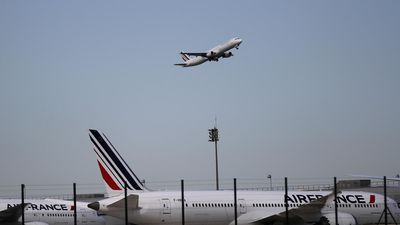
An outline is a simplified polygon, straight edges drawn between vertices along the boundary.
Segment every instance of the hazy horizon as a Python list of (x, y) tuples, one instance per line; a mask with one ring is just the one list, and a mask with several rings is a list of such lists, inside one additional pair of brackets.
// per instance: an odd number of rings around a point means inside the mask
[[(400, 58), (399, 1), (338, 1), (332, 2), (310, 1), (305, 2), (255, 1), (250, 2), (206, 1), (199, 2), (173, 1), (163, 2), (109, 1), (0, 1), (0, 8), (0, 124), (1, 179), (3, 185), (36, 184), (101, 183), (96, 161), (87, 133), (90, 127), (104, 132), (139, 177), (150, 182), (189, 180), (214, 180), (214, 145), (208, 142), (208, 129), (213, 127), (216, 116), (220, 132), (219, 153), (220, 178), (229, 180), (235, 177), (262, 180), (270, 173), (275, 180), (285, 177), (296, 179), (343, 177), (358, 174), (393, 177), (400, 172), (398, 165), (400, 154)], [(181, 61), (179, 51), (205, 51), (235, 36), (244, 39), (239, 50), (233, 50), (234, 57), (189, 68), (183, 68), (172, 65)]]

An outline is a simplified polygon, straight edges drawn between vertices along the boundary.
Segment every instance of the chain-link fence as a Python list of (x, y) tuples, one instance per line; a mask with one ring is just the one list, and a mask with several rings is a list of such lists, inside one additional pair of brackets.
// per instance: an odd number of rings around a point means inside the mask
[[(68, 224), (111, 224), (115, 225), (148, 223), (167, 224), (219, 224), (270, 223), (293, 224), (312, 222), (318, 224), (350, 224), (354, 221), (358, 224), (371, 223), (398, 224), (400, 216), (400, 182), (394, 179), (336, 178), (336, 183), (333, 178), (304, 179), (297, 178), (271, 178), (263, 179), (228, 179), (220, 181), (220, 191), (215, 190), (215, 181), (201, 180), (161, 181), (147, 181), (146, 186), (151, 192), (134, 192), (121, 190), (119, 196), (108, 198), (104, 191), (104, 186), (99, 184), (77, 184), (75, 192), (72, 184), (34, 185), (0, 185), (0, 191), (3, 204), (3, 210), (18, 208), (22, 209), (18, 218), (19, 222), (43, 222), (51, 225), (56, 221)], [(118, 218), (116, 222), (107, 222), (105, 214)]]

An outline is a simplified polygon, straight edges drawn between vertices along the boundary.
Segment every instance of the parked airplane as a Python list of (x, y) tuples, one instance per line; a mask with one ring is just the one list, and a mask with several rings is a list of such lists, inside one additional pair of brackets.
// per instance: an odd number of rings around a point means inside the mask
[[(45, 199), (43, 200), (25, 199), (25, 209), (25, 225), (74, 225), (74, 204), (70, 201)], [(21, 217), (22, 213), (21, 206), (21, 199), (0, 199), (0, 225), (16, 225), (21, 224)], [(97, 212), (87, 207), (87, 203), (81, 202), (77, 202), (77, 220), (78, 224), (93, 225), (105, 225), (105, 221), (103, 217), (99, 216)]]
[(230, 49), (234, 48), (238, 49), (239, 45), (242, 43), (242, 39), (235, 37), (226, 42), (215, 47), (211, 49), (206, 52), (194, 53), (181, 52), (180, 54), (182, 59), (185, 62), (174, 64), (175, 65), (181, 66), (183, 67), (187, 67), (199, 65), (207, 61), (218, 61), (220, 57), (224, 58), (228, 58), (234, 55), (233, 54), (233, 53), (229, 51)]
[[(129, 191), (127, 199), (129, 212), (128, 219), (130, 223), (139, 225), (172, 224), (181, 224), (182, 202), (184, 200), (185, 223), (191, 225), (209, 224), (214, 225), (234, 225), (234, 194), (232, 190), (218, 191), (186, 191), (182, 200), (180, 191), (148, 191), (125, 162), (106, 136), (98, 131), (90, 129), (89, 134), (103, 179), (109, 190), (120, 195), (89, 204), (88, 207), (109, 215), (124, 219), (124, 199), (123, 189), (125, 180)], [(285, 220), (285, 203), (284, 199), (285, 193), (280, 191), (237, 191), (237, 211), (239, 224), (283, 224)], [(290, 224), (335, 224), (334, 193), (325, 191), (312, 192), (308, 191), (290, 191), (287, 198)], [(343, 225), (368, 224), (383, 222), (384, 198), (381, 194), (362, 192), (344, 191), (338, 194), (338, 224)], [(389, 223), (397, 223), (400, 219), (400, 209), (394, 200), (387, 198), (387, 203), (389, 215)]]

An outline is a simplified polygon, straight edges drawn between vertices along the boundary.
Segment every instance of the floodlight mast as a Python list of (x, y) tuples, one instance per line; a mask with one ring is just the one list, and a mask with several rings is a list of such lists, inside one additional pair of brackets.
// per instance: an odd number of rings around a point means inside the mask
[(219, 183), (218, 166), (218, 159), (217, 144), (218, 140), (219, 142), (218, 134), (218, 130), (215, 125), (214, 128), (208, 130), (209, 132), (209, 142), (214, 142), (215, 144), (215, 152), (216, 170), (216, 190), (219, 190)]

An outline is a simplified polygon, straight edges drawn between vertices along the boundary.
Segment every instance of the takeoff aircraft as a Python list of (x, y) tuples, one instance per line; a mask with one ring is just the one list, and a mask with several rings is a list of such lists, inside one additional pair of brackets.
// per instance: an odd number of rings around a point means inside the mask
[(183, 66), (181, 67), (187, 67), (199, 65), (207, 61), (218, 61), (220, 57), (224, 58), (228, 58), (234, 55), (233, 54), (233, 53), (229, 51), (230, 49), (234, 48), (238, 49), (239, 45), (242, 43), (242, 39), (235, 37), (226, 42), (215, 47), (211, 49), (206, 52), (193, 53), (183, 52), (180, 53), (183, 63), (178, 63), (173, 65)]
[[(104, 182), (113, 195), (112, 197), (89, 204), (88, 207), (109, 215), (124, 219), (124, 206), (125, 198), (123, 192), (125, 180), (129, 191), (127, 199), (129, 212), (128, 219), (131, 224), (141, 225), (172, 224), (181, 224), (182, 212), (182, 201), (184, 201), (185, 223), (191, 225), (201, 225), (205, 224), (216, 225), (234, 225), (234, 194), (232, 190), (218, 191), (185, 191), (183, 200), (180, 191), (148, 191), (125, 162), (106, 136), (98, 131), (90, 129), (89, 136), (93, 146)], [(286, 211), (284, 198), (285, 193), (281, 191), (237, 191), (237, 218), (239, 224), (284, 224)], [(308, 191), (290, 191), (287, 198), (290, 224), (335, 224), (334, 193), (325, 191), (312, 192)], [(371, 224), (383, 223), (384, 197), (379, 194), (364, 192), (344, 191), (338, 194), (338, 223), (342, 225)], [(394, 200), (387, 198), (387, 203), (389, 215), (389, 223), (396, 223), (400, 221), (400, 209)]]
[[(25, 205), (25, 225), (74, 225), (74, 204), (70, 201), (47, 199), (41, 200), (25, 199), (26, 204)], [(17, 225), (21, 224), (21, 217), (22, 213), (21, 206), (21, 199), (0, 199), (0, 225)], [(77, 202), (77, 220), (78, 224), (93, 225), (105, 225), (105, 221), (103, 217), (99, 216), (97, 212), (87, 207), (87, 203)]]

